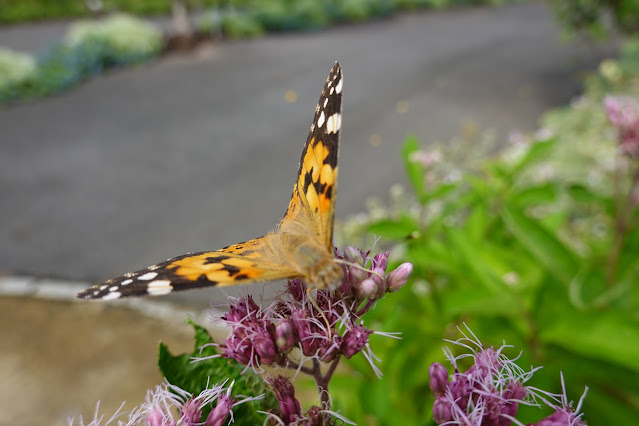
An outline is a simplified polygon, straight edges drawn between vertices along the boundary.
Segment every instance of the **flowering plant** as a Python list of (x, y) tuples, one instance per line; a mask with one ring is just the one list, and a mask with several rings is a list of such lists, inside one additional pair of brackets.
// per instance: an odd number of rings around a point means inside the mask
[[(405, 285), (412, 272), (412, 264), (404, 263), (386, 275), (389, 252), (374, 255), (348, 246), (344, 252), (336, 251), (336, 259), (342, 262), (344, 274), (342, 284), (335, 291), (319, 290), (313, 295), (300, 280), (290, 280), (285, 291), (266, 307), (256, 303), (253, 297), (229, 298), (228, 311), (214, 315), (214, 320), (230, 328), (229, 336), (221, 342), (215, 342), (204, 329), (194, 324), (196, 332), (196, 348), (192, 354), (172, 356), (165, 345), (160, 346), (159, 365), (168, 382), (148, 394), (146, 403), (129, 413), (126, 421), (119, 420), (120, 424), (181, 425), (222, 425), (234, 420), (239, 424), (253, 424), (268, 421), (272, 424), (298, 424), (331, 425), (337, 420), (347, 423), (352, 423), (332, 409), (329, 384), (341, 359), (349, 359), (361, 352), (378, 376), (382, 374), (375, 364), (376, 358), (369, 345), (369, 337), (373, 334), (397, 338), (395, 334), (374, 330), (364, 325), (364, 316), (388, 293), (396, 292)], [(290, 378), (301, 373), (314, 378), (318, 392), (318, 403), (303, 411)], [(90, 425), (95, 426), (117, 420), (117, 415), (106, 422), (96, 414)]]

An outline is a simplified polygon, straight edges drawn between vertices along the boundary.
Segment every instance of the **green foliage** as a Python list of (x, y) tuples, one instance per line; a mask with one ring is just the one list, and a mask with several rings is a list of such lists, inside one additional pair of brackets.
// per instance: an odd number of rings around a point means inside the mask
[(0, 48), (0, 103), (5, 102), (16, 96), (15, 90), (31, 78), (35, 70), (35, 61), (30, 55), (14, 52), (7, 49)]
[(107, 69), (125, 65), (142, 63), (156, 56), (162, 48), (163, 41), (160, 33), (152, 26), (135, 18), (124, 15), (114, 15), (101, 21), (79, 22), (71, 26), (64, 41), (58, 41), (36, 56), (21, 55), (5, 50), (0, 51), (0, 66), (8, 70), (0, 82), (0, 104), (18, 100), (34, 98), (59, 92)]
[(149, 24), (134, 17), (122, 14), (116, 14), (99, 22), (89, 21), (82, 21), (72, 24), (66, 36), (67, 43), (73, 46), (84, 42), (105, 43), (114, 62), (130, 63), (139, 62), (157, 55), (162, 47), (162, 36), (156, 28)]
[[(336, 20), (360, 21), (369, 18), (388, 15), (399, 9), (441, 8), (474, 4), (500, 4), (520, 0), (298, 0), (193, 0), (188, 2), (196, 10), (209, 7), (226, 9), (231, 8), (255, 15), (257, 20), (269, 31), (310, 30), (324, 27)], [(87, 17), (92, 14), (83, 0), (0, 0), (0, 22), (20, 22), (34, 20), (81, 17)], [(171, 2), (167, 0), (103, 0), (103, 13), (122, 12), (140, 15), (171, 14)]]
[[(235, 361), (219, 357), (193, 362), (193, 358), (212, 357), (216, 354), (212, 338), (206, 330), (192, 321), (186, 321), (193, 326), (195, 333), (195, 347), (193, 352), (188, 354), (172, 355), (165, 344), (160, 343), (159, 347), (158, 364), (163, 375), (169, 382), (194, 395), (198, 395), (210, 385), (221, 384), (228, 381), (227, 385), (234, 381), (233, 395), (240, 396), (256, 396), (264, 394), (265, 398), (261, 400), (243, 404), (234, 408), (235, 424), (244, 425), (263, 424), (265, 416), (257, 411), (267, 411), (278, 408), (277, 402), (271, 391), (264, 386), (264, 381), (257, 375), (250, 370), (244, 371), (244, 367)], [(203, 421), (210, 412), (212, 406), (203, 411)]]
[[(520, 365), (543, 365), (531, 385), (560, 393), (559, 372), (565, 373), (568, 397), (577, 400), (587, 385), (590, 389), (583, 410), (589, 424), (632, 424), (639, 414), (639, 279), (639, 207), (630, 194), (639, 174), (639, 161), (619, 155), (614, 131), (607, 121), (601, 99), (609, 91), (639, 95), (639, 50), (636, 44), (628, 44), (619, 63), (602, 63), (601, 73), (588, 78), (586, 94), (569, 106), (546, 114), (539, 135), (491, 157), (467, 145), (457, 147), (470, 162), (462, 164), (450, 148), (441, 155), (425, 155), (414, 137), (407, 138), (402, 154), (413, 193), (411, 205), (405, 200), (359, 225), (391, 242), (410, 236), (394, 248), (400, 259), (414, 263), (413, 282), (395, 297), (393, 304), (380, 304), (371, 314), (379, 331), (403, 331), (402, 341), (372, 340), (371, 345), (382, 360), (383, 379), (379, 380), (356, 359), (349, 363), (361, 381), (342, 377), (344, 387), (332, 385), (335, 406), (347, 417), (382, 424), (427, 424), (430, 420), (433, 400), (428, 387), (428, 366), (435, 361), (442, 362), (441, 338), (457, 338), (455, 327), (465, 322), (486, 345), (500, 346), (503, 340), (523, 350)], [(536, 408), (522, 408), (518, 419), (524, 423), (539, 420), (543, 414)]]
[(635, 0), (552, 0), (557, 20), (563, 25), (565, 33), (570, 36), (576, 33), (587, 33), (596, 38), (602, 38), (617, 31), (630, 35), (637, 35), (639, 31), (639, 3)]
[(249, 15), (244, 13), (230, 13), (223, 16), (221, 24), (221, 28), (224, 34), (230, 38), (236, 39), (237, 38), (250, 38), (257, 37), (263, 34), (264, 30), (260, 23)]
[[(91, 13), (84, 0), (0, 0), (0, 23), (20, 22), (37, 20), (82, 17), (89, 17)], [(122, 12), (140, 15), (148, 15), (169, 14), (171, 10), (171, 0), (103, 0), (103, 11), (108, 13), (113, 12)], [(215, 6), (221, 2), (217, 0), (198, 0), (190, 2), (200, 7)]]

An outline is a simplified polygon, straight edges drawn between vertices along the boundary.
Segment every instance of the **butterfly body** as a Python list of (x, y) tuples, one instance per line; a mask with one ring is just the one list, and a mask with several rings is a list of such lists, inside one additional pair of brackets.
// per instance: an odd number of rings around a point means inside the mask
[(275, 229), (262, 237), (225, 247), (220, 250), (185, 254), (150, 267), (109, 280), (80, 292), (77, 297), (87, 299), (116, 299), (121, 297), (168, 294), (175, 291), (212, 286), (228, 286), (247, 283), (299, 278), (305, 281), (309, 288), (337, 288), (343, 276), (342, 268), (334, 260), (332, 239), (337, 179), (337, 159), (341, 125), (342, 73), (339, 64), (335, 63), (324, 86), (304, 149), (290, 202), (284, 217)]

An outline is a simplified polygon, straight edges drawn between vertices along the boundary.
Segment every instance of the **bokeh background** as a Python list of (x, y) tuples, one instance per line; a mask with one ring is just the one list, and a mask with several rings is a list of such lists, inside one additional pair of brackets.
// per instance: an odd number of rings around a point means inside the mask
[(614, 424), (637, 417), (638, 407), (637, 254), (636, 163), (631, 152), (618, 149), (620, 130), (607, 117), (602, 98), (607, 95), (638, 95), (639, 53), (636, 42), (639, 8), (631, 2), (404, 0), (299, 1), (39, 0), (0, 0), (0, 319), (0, 424), (63, 424), (68, 416), (90, 416), (98, 399), (104, 412), (112, 412), (125, 400), (134, 405), (143, 400), (145, 390), (162, 380), (155, 363), (157, 341), (164, 340), (178, 352), (191, 349), (190, 328), (181, 322), (189, 315), (206, 323), (203, 311), (229, 294), (252, 292), (270, 297), (279, 284), (227, 290), (210, 289), (151, 300), (104, 304), (75, 302), (73, 294), (88, 285), (190, 251), (211, 250), (261, 235), (277, 224), (287, 205), (300, 155), (324, 79), (335, 60), (341, 63), (345, 77), (336, 243), (368, 245), (375, 234), (399, 261), (415, 263), (414, 278), (401, 293), (385, 300), (373, 314), (382, 330), (404, 332), (401, 342), (371, 341), (383, 361), (384, 378), (378, 381), (358, 358), (344, 367), (333, 397), (344, 414), (359, 424), (432, 424), (427, 367), (442, 356), (443, 338), (458, 338), (455, 326), (467, 322), (487, 345), (514, 344), (527, 364), (547, 366), (539, 383), (558, 391), (560, 370), (565, 372), (570, 398), (577, 400), (586, 385), (592, 388), (583, 410), (591, 424)]

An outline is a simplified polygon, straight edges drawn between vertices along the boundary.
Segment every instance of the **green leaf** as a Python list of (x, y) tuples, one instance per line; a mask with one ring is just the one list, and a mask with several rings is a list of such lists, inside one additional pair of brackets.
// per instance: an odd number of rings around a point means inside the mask
[(639, 373), (639, 322), (628, 315), (613, 311), (578, 311), (566, 308), (542, 329), (538, 338), (546, 343), (552, 343), (588, 357), (608, 361), (627, 368)]
[(402, 148), (402, 152), (401, 153), (408, 179), (412, 186), (417, 198), (421, 199), (424, 193), (424, 187), (423, 183), (424, 175), (424, 170), (422, 165), (411, 160), (410, 158), (413, 153), (419, 151), (419, 144), (417, 138), (411, 134), (406, 140)]
[(518, 205), (522, 207), (550, 203), (556, 201), (557, 197), (557, 189), (555, 183), (548, 183), (540, 185), (525, 188), (511, 195), (510, 200)]
[[(265, 393), (265, 399), (239, 405), (234, 410), (235, 424), (244, 425), (261, 424), (266, 417), (256, 411), (267, 411), (278, 407), (277, 401), (271, 391), (265, 386), (265, 382), (251, 370), (244, 371), (244, 366), (233, 360), (219, 357), (193, 362), (192, 358), (211, 357), (217, 353), (214, 347), (212, 338), (206, 329), (194, 323), (191, 319), (187, 319), (187, 323), (192, 325), (195, 331), (195, 347), (192, 353), (177, 355), (172, 355), (164, 343), (159, 343), (159, 353), (158, 364), (163, 375), (170, 383), (195, 395), (200, 394), (209, 385), (219, 385), (225, 382), (229, 385), (233, 381), (235, 381), (232, 391), (232, 395), (257, 396)], [(203, 419), (205, 419), (212, 407), (207, 407), (203, 412)]]
[(511, 175), (516, 176), (524, 170), (528, 166), (539, 160), (546, 159), (554, 148), (556, 144), (556, 139), (550, 139), (545, 141), (538, 141), (533, 143), (529, 148), (527, 153), (515, 164), (511, 167)]
[(485, 248), (481, 243), (474, 243), (470, 241), (465, 233), (451, 229), (449, 235), (449, 241), (451, 244), (451, 249), (457, 253), (463, 260), (466, 266), (466, 272), (468, 280), (472, 280), (494, 293), (497, 293), (505, 289), (499, 277), (495, 275), (493, 270), (483, 260), (478, 254)]
[(562, 282), (567, 285), (577, 273), (578, 265), (575, 255), (552, 234), (537, 222), (531, 219), (513, 205), (511, 204), (505, 206), (502, 214), (505, 224), (510, 231), (532, 256), (538, 260), (551, 274)]
[(609, 197), (600, 194), (594, 191), (590, 188), (584, 185), (577, 184), (573, 184), (567, 187), (567, 193), (573, 200), (592, 205), (598, 205), (605, 211), (610, 214), (612, 214), (614, 210), (614, 201)]

